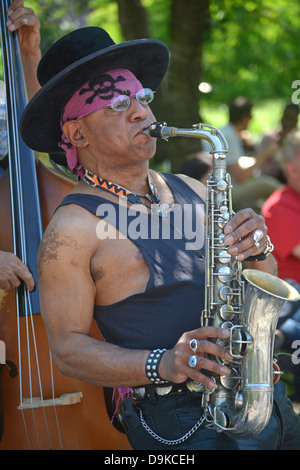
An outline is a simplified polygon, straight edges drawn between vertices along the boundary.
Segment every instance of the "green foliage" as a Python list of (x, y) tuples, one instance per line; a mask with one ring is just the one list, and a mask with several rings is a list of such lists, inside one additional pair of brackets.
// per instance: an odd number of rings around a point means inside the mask
[(86, 2), (82, 0), (72, 0), (72, 2), (66, 2), (66, 0), (25, 0), (25, 5), (32, 8), (39, 19), (41, 23), (41, 49), (43, 53), (48, 49), (53, 42), (66, 33), (85, 24), (85, 17), (87, 13), (87, 9)]
[[(107, 30), (116, 43), (124, 40), (118, 20), (118, 8), (116, 0), (90, 0), (88, 4), (91, 10), (92, 10), (87, 19), (87, 24), (92, 25), (99, 26)], [(169, 23), (168, 19), (170, 15), (171, 0), (164, 0), (163, 2), (160, 0), (142, 0), (143, 7), (147, 10), (149, 18), (150, 28), (152, 37), (162, 40), (167, 44), (169, 43)]]
[[(209, 12), (212, 29), (210, 35), (206, 40), (203, 58), (203, 76), (198, 78), (213, 84), (213, 91), (208, 95), (202, 95), (203, 103), (228, 103), (237, 95), (244, 95), (254, 100), (280, 98), (290, 99), (292, 81), (298, 79), (300, 58), (299, 42), (300, 36), (299, 28), (300, 2), (283, 0), (211, 0)], [(43, 52), (59, 37), (68, 31), (85, 24), (102, 26), (107, 29), (116, 42), (124, 40), (118, 19), (118, 7), (115, 0), (73, 0), (69, 2), (65, 0), (25, 0), (25, 5), (34, 9), (41, 22), (42, 43), (41, 47)], [(148, 13), (151, 32), (152, 36), (162, 40), (170, 46), (170, 13), (172, 0), (140, 0)]]
[(124, 40), (118, 18), (118, 7), (116, 2), (111, 0), (90, 0), (88, 3), (91, 11), (87, 18), (87, 24), (104, 28), (110, 35), (116, 43), (122, 42)]
[(149, 17), (151, 32), (153, 37), (162, 41), (170, 47), (170, 21), (169, 23), (171, 4), (171, 0), (163, 0), (165, 1), (157, 0), (142, 0), (143, 5), (147, 10)]
[(202, 79), (213, 85), (213, 90), (211, 94), (202, 98), (208, 102), (228, 103), (236, 96), (243, 95), (255, 101), (266, 99), (283, 98), (287, 100), (291, 99), (291, 82), (299, 77), (299, 62), (300, 58), (299, 43), (299, 26), (300, 2), (280, 0), (274, 2), (270, 0), (253, 0), (249, 1), (233, 0), (211, 0), (210, 10), (212, 29), (210, 38), (205, 45), (203, 65), (204, 71)]
[[(300, 2), (292, 0), (214, 0), (210, 0), (209, 12), (210, 16), (211, 30), (205, 41), (203, 57), (203, 72), (198, 82), (205, 81), (212, 84), (212, 92), (208, 94), (199, 94), (199, 103), (202, 119), (218, 126), (227, 119), (227, 104), (236, 96), (243, 95), (253, 100), (256, 105), (254, 109), (254, 118), (251, 124), (251, 129), (255, 135), (261, 134), (261, 128), (269, 128), (278, 122), (283, 104), (291, 99), (292, 94), (291, 83), (299, 77), (300, 52), (299, 45), (299, 30)], [(118, 6), (116, 0), (42, 0), (25, 0), (25, 6), (33, 8), (41, 22), (42, 53), (57, 39), (68, 31), (86, 24), (104, 27), (117, 43), (124, 40), (118, 18)], [(173, 0), (141, 0), (142, 5), (147, 10), (152, 37), (162, 40), (171, 48), (170, 36), (170, 13)]]

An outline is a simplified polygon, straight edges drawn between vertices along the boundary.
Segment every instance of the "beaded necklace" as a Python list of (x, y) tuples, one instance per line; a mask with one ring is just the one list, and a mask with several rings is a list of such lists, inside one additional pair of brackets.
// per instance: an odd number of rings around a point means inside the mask
[(160, 199), (155, 184), (148, 173), (148, 182), (151, 194), (149, 193), (144, 196), (138, 195), (117, 184), (104, 179), (85, 169), (85, 174), (81, 181), (83, 181), (90, 186), (99, 188), (117, 197), (121, 197), (126, 198), (128, 202), (135, 204), (141, 204), (149, 209), (148, 205), (142, 202), (141, 198), (146, 199), (151, 202), (151, 211), (162, 219), (166, 223), (172, 227), (180, 236), (195, 254), (199, 258), (203, 260), (202, 254), (189, 242), (178, 228), (169, 220), (167, 221), (169, 210), (174, 204), (173, 203), (165, 204), (160, 204)]
[(141, 204), (147, 207), (149, 206), (143, 202), (142, 199), (147, 199), (151, 204), (151, 210), (158, 215), (162, 217), (166, 217), (169, 209), (174, 205), (172, 203), (168, 204), (160, 204), (160, 198), (158, 194), (157, 189), (155, 184), (151, 178), (149, 172), (147, 177), (150, 190), (151, 191), (144, 196), (138, 195), (119, 185), (115, 183), (102, 178), (87, 170), (85, 170), (85, 175), (81, 180), (93, 187), (99, 188), (117, 197), (121, 197), (126, 198), (129, 203), (136, 204)]

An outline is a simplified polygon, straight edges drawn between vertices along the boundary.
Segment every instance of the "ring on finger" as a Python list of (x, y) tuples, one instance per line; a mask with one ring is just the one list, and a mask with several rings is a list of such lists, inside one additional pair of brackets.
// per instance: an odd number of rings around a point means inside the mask
[(254, 231), (252, 236), (254, 241), (257, 242), (258, 242), (262, 239), (264, 235), (262, 230), (258, 229)]
[(193, 352), (196, 352), (197, 350), (197, 341), (196, 339), (192, 339), (189, 344), (190, 348)]
[(192, 368), (196, 367), (197, 363), (197, 359), (196, 355), (194, 355), (190, 357), (189, 362), (189, 366)]
[(258, 229), (254, 231), (252, 236), (254, 241), (254, 244), (258, 249), (262, 247), (261, 246), (259, 242), (263, 237), (263, 231), (259, 229)]

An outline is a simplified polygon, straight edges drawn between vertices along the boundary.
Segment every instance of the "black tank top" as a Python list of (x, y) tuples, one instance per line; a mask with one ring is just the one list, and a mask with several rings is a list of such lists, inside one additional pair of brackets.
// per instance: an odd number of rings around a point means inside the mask
[[(126, 224), (120, 223), (119, 212), (119, 205), (100, 196), (83, 194), (70, 194), (62, 202), (59, 207), (67, 204), (76, 204), (103, 218), (103, 209), (113, 207), (117, 217), (104, 216), (106, 220), (115, 225), (117, 229), (124, 233), (139, 249), (147, 262), (150, 273), (150, 277), (146, 287), (145, 292), (133, 295), (111, 305), (94, 307), (94, 317), (104, 338), (109, 342), (124, 347), (136, 349), (172, 348), (184, 332), (200, 327), (200, 317), (204, 304), (204, 278), (205, 274), (204, 251), (204, 233), (203, 218), (205, 203), (181, 178), (171, 174), (161, 174), (171, 190), (175, 199), (176, 209), (180, 208), (183, 215), (184, 225), (177, 230), (156, 216), (160, 226), (160, 237), (153, 233), (153, 220), (151, 214), (143, 214), (148, 220), (147, 236), (136, 236), (137, 230), (130, 230), (130, 224), (137, 228), (136, 217), (132, 216), (128, 207), (127, 211)], [(193, 242), (191, 234), (197, 230), (197, 234)]]

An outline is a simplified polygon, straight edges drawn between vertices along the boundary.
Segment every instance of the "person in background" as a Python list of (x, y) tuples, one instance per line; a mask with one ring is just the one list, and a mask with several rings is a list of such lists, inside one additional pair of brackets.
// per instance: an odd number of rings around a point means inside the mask
[(284, 163), (283, 148), (284, 140), (289, 133), (297, 128), (297, 125), (299, 113), (299, 106), (296, 104), (290, 103), (285, 106), (281, 120), (281, 127), (278, 129), (270, 131), (264, 135), (258, 147), (257, 148), (258, 152), (263, 152), (264, 150), (273, 146), (273, 151), (266, 162), (262, 166), (260, 169), (260, 174), (264, 175), (268, 175), (273, 177), (283, 184), (286, 183), (285, 172), (282, 166)]
[[(41, 57), (40, 42), (40, 23), (33, 10), (25, 7), (23, 0), (14, 0), (8, 10), (8, 19), (6, 25), (10, 32), (17, 31), (19, 40), (24, 75), (28, 99), (31, 99), (34, 94), (39, 90), (40, 85), (37, 79), (37, 66)], [(24, 281), (28, 290), (34, 289), (34, 281), (32, 275), (29, 270), (15, 254), (7, 252), (0, 251), (0, 289), (5, 290), (18, 287), (21, 281)], [(2, 176), (7, 168), (7, 135), (6, 114), (5, 91), (2, 83), (0, 90), (0, 176)]]
[[(286, 180), (286, 184), (272, 194), (265, 202), (262, 208), (262, 212), (271, 238), (274, 245), (274, 255), (277, 261), (278, 269), (278, 277), (291, 283), (300, 293), (300, 132), (299, 130), (289, 133), (284, 142), (282, 147), (283, 169)], [(288, 302), (281, 313), (278, 324), (278, 330), (276, 336), (276, 349), (282, 348), (292, 353), (294, 351), (293, 344), (295, 340), (300, 340), (300, 301), (296, 302)]]
[[(281, 185), (276, 179), (269, 176), (262, 176), (258, 177), (257, 173), (274, 149), (275, 145), (271, 144), (261, 152), (253, 156), (254, 158), (246, 160), (251, 163), (242, 167), (242, 158), (246, 153), (243, 142), (244, 134), (247, 129), (252, 116), (252, 103), (244, 97), (238, 97), (229, 105), (229, 121), (225, 126), (220, 129), (228, 143), (227, 164), (228, 172), (230, 173), (233, 186), (232, 193), (233, 204), (235, 211), (244, 207), (251, 207), (255, 210), (260, 210), (263, 201), (275, 190)], [(205, 141), (202, 149), (209, 151), (211, 150)]]
[(194, 178), (201, 182), (205, 185), (209, 174), (212, 170), (212, 156), (207, 152), (201, 151), (203, 152), (196, 152), (191, 154), (186, 157), (181, 168), (181, 173), (192, 178)]

